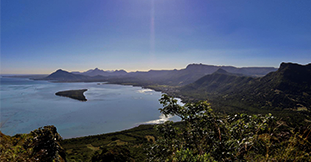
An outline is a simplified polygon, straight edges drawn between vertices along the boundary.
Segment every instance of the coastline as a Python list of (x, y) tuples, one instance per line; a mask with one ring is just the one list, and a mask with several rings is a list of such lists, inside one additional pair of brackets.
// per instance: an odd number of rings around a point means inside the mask
[[(32, 125), (38, 125), (30, 129), (17, 127), (13, 132), (24, 133), (37, 128), (49, 124), (43, 122), (51, 116), (47, 115), (53, 113), (55, 117), (50, 118), (48, 122), (53, 124), (59, 128), (60, 132), (65, 138), (76, 137), (81, 137), (98, 134), (108, 133), (125, 130), (144, 124), (151, 121), (160, 119), (160, 113), (157, 109), (161, 107), (157, 100), (161, 97), (161, 93), (158, 91), (144, 90), (148, 87), (126, 84), (128, 85), (118, 84), (112, 84), (105, 82), (79, 82), (81, 83), (73, 82), (68, 83), (66, 82), (60, 84), (45, 80), (37, 80), (26, 78), (15, 79), (13, 84), (22, 83), (21, 85), (8, 87), (11, 88), (18, 88), (17, 99), (23, 99), (32, 104), (25, 104), (25, 110), (38, 108), (41, 107), (47, 107), (45, 111), (44, 117), (38, 118), (44, 125), (37, 124), (33, 121)], [(83, 94), (87, 97), (88, 102), (81, 103), (74, 100), (61, 97), (55, 95), (56, 92), (64, 90), (80, 90), (82, 89), (88, 89), (88, 91)], [(71, 134), (67, 128), (71, 128), (71, 122), (75, 122), (75, 118), (76, 114), (87, 115), (90, 121), (94, 120), (103, 126), (97, 125), (92, 128), (86, 128), (83, 124), (77, 125), (81, 128), (86, 129), (84, 130), (74, 129)], [(131, 119), (130, 123), (134, 123), (128, 126), (122, 126), (123, 119), (115, 119), (112, 114), (119, 114), (122, 116), (130, 116), (123, 120)], [(40, 100), (45, 100), (38, 105), (36, 100), (28, 100), (35, 94), (41, 95)], [(113, 105), (110, 101), (113, 97), (117, 97), (121, 101)], [(134, 117), (146, 113), (146, 116), (142, 117), (143, 121)], [(13, 122), (17, 121), (19, 117), (16, 115), (11, 118)], [(34, 86), (26, 86), (23, 82), (19, 82), (24, 80)], [(129, 93), (133, 93), (130, 98), (124, 96)], [(138, 101), (143, 98), (143, 95), (146, 97), (146, 101)], [(133, 100), (133, 107), (128, 102), (128, 98), (132, 102)], [(130, 106), (132, 109), (120, 109), (123, 107), (125, 108)], [(122, 91), (113, 91), (121, 87)], [(110, 102), (107, 104), (98, 104), (101, 103), (106, 103), (105, 100)], [(94, 95), (101, 92), (102, 96)], [(12, 132), (7, 135), (13, 135), (17, 134)], [(56, 100), (60, 102), (53, 104)], [(7, 82), (11, 81), (8, 77)], [(23, 117), (21, 121), (25, 121)], [(142, 102), (141, 106), (138, 104)], [(33, 115), (40, 113), (33, 113)], [(121, 122), (118, 124), (117, 120)]]

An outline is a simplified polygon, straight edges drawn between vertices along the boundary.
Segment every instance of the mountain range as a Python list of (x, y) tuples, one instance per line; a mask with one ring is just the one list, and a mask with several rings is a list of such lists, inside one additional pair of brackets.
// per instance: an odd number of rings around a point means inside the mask
[(104, 76), (118, 76), (125, 75), (128, 73), (124, 70), (119, 70), (111, 71), (107, 71), (101, 70), (97, 68), (93, 69), (91, 69), (85, 72), (71, 72), (74, 74), (80, 74), (88, 76), (99, 76), (97, 75)]
[(97, 81), (105, 80), (107, 79), (103, 76), (99, 75), (94, 76), (90, 76), (79, 74), (77, 74), (71, 73), (60, 69), (43, 78), (39, 78), (39, 80), (47, 80), (59, 82), (80, 82)]
[(269, 67), (245, 67), (239, 68), (231, 66), (219, 66), (199, 64), (190, 64), (184, 69), (176, 70), (151, 70), (146, 72), (142, 72), (138, 71), (129, 73), (123, 70), (110, 71), (106, 71), (95, 68), (82, 73), (78, 72), (74, 72), (70, 73), (61, 69), (44, 78), (44, 80), (65, 81), (87, 81), (98, 80), (107, 81), (112, 83), (125, 84), (153, 85), (155, 84), (164, 85), (176, 86), (185, 85), (192, 83), (198, 79), (208, 74), (211, 74), (221, 68), (231, 73), (239, 74), (254, 77), (263, 76), (273, 71), (277, 71), (277, 68)]
[(76, 82), (107, 82), (117, 84), (124, 84), (140, 86), (155, 89), (176, 97), (182, 98), (185, 102), (189, 100), (208, 100), (212, 103), (221, 107), (235, 107), (235, 109), (250, 107), (262, 110), (292, 110), (297, 111), (306, 110), (310, 110), (311, 106), (311, 64), (306, 65), (302, 65), (291, 63), (281, 63), (280, 68), (262, 67), (251, 67), (239, 68), (231, 66), (218, 66), (198, 64), (190, 64), (185, 69), (175, 70), (152, 70), (145, 72), (127, 72), (123, 70), (115, 71), (105, 71), (97, 68), (81, 73), (71, 73), (63, 70), (59, 70), (42, 79), (46, 80)]
[(311, 106), (311, 64), (306, 65), (302, 65), (291, 63), (282, 63), (277, 71), (269, 73), (263, 77), (255, 78), (254, 77), (240, 76), (235, 74), (229, 73), (222, 69), (220, 69), (212, 74), (206, 75), (193, 83), (179, 88), (179, 94), (191, 98), (203, 100), (207, 99), (228, 105), (234, 103), (238, 103), (238, 105), (244, 105), (261, 109), (270, 110), (292, 110), (297, 111), (306, 110), (310, 110)]

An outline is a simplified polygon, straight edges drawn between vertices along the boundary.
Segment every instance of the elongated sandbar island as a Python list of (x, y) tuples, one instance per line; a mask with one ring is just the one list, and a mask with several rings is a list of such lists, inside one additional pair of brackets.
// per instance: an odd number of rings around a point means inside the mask
[(74, 90), (60, 91), (56, 93), (55, 94), (55, 95), (60, 96), (67, 97), (81, 101), (87, 101), (86, 97), (84, 96), (84, 92), (88, 90), (86, 89), (81, 89), (79, 90)]

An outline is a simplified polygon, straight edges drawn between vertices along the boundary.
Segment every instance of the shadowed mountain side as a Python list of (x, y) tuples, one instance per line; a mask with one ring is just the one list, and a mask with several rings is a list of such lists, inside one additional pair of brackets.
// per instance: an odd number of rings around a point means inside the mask
[(237, 100), (241, 100), (247, 103), (251, 103), (254, 106), (266, 109), (274, 109), (281, 110), (285, 109), (296, 110), (311, 110), (311, 64), (306, 65), (302, 65), (290, 63), (282, 63), (278, 71), (269, 74), (264, 77), (260, 78), (256, 80), (251, 84), (246, 85), (243, 89), (233, 95), (229, 96), (228, 100), (229, 99)]
[(261, 78), (253, 78), (226, 73), (222, 69), (221, 73), (217, 72), (205, 76), (191, 84), (184, 86), (180, 88), (180, 94), (189, 98), (200, 100), (211, 99), (211, 102), (216, 102), (224, 107), (223, 105), (232, 106), (234, 105), (236, 108), (249, 107), (270, 110), (285, 110), (283, 109), (299, 111), (311, 109), (311, 64), (306, 65), (302, 65), (290, 63), (282, 63), (276, 72), (272, 72)]
[(182, 95), (186, 95), (190, 94), (195, 95), (200, 95), (205, 94), (202, 96), (206, 96), (206, 98), (200, 98), (203, 99), (212, 98), (218, 96), (218, 95), (227, 94), (233, 92), (242, 88), (247, 84), (249, 84), (255, 79), (251, 77), (243, 76), (238, 75), (230, 73), (222, 69), (218, 70), (212, 74), (207, 75), (203, 77), (191, 84), (184, 86), (180, 88), (180, 92)]

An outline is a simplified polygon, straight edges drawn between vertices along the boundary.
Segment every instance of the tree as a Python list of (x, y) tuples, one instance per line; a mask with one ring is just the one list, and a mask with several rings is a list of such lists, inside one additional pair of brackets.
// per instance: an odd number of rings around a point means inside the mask
[[(180, 117), (182, 121), (182, 126), (175, 126), (173, 122), (167, 122), (161, 125), (157, 125), (156, 128), (159, 132), (161, 136), (157, 140), (155, 144), (153, 144), (149, 151), (149, 161), (228, 161), (243, 160), (266, 159), (277, 159), (278, 154), (280, 154), (280, 148), (286, 148), (279, 142), (289, 139), (289, 134), (286, 138), (278, 136), (282, 133), (279, 129), (284, 124), (278, 124), (277, 120), (271, 114), (263, 115), (250, 115), (244, 114), (226, 115), (214, 113), (209, 103), (205, 101), (200, 101), (196, 103), (188, 103), (183, 106), (177, 105), (177, 100), (164, 94), (160, 100), (160, 103), (164, 106), (160, 110), (161, 113), (165, 115), (175, 115)], [(300, 150), (302, 155), (304, 150)], [(290, 143), (282, 143), (287, 145)]]
[(101, 153), (97, 152), (96, 151), (92, 158), (92, 161), (97, 162), (131, 162), (135, 160), (131, 157), (130, 152), (126, 147), (116, 146), (112, 146), (114, 147), (105, 148), (107, 147), (102, 148)]

